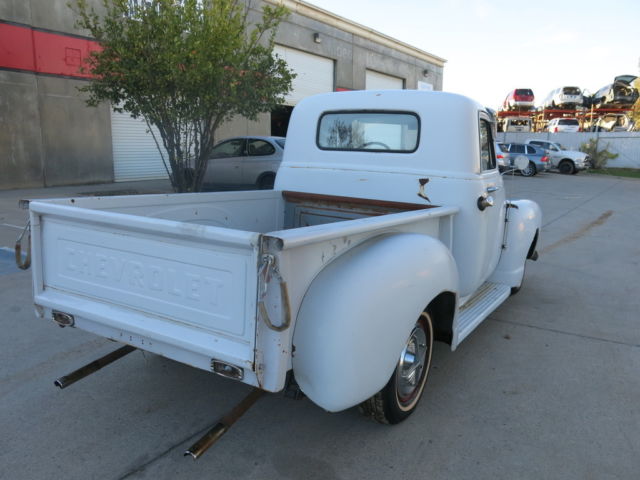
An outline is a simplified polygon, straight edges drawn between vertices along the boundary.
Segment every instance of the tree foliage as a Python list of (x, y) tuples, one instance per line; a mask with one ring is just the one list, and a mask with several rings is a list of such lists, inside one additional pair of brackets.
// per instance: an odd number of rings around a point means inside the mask
[[(148, 0), (144, 2), (130, 2), (126, 0), (102, 0), (102, 8), (98, 11), (88, 5), (87, 0), (75, 0), (71, 6), (77, 14), (77, 25), (89, 31), (102, 48), (91, 53), (84, 68), (96, 78), (80, 89), (88, 93), (88, 104), (93, 106), (108, 100), (115, 110), (128, 112), (135, 118), (143, 117), (148, 125), (157, 127), (161, 138), (156, 140), (175, 191), (200, 191), (207, 162), (214, 144), (214, 134), (219, 125), (238, 114), (254, 121), (259, 113), (268, 111), (284, 101), (284, 95), (289, 92), (294, 75), (283, 60), (273, 55), (275, 34), (279, 25), (289, 13), (283, 6), (264, 6), (258, 18), (250, 20), (250, 5), (238, 0)], [(165, 157), (160, 142), (166, 151)]]
[(610, 152), (608, 149), (610, 145), (608, 143), (605, 145), (599, 145), (599, 140), (595, 138), (591, 138), (588, 142), (584, 143), (580, 146), (580, 151), (588, 154), (591, 164), (594, 169), (601, 169), (606, 168), (608, 161), (617, 158), (619, 154)]
[[(635, 103), (632, 108), (630, 114), (631, 119), (634, 125), (633, 130), (640, 131), (640, 97)], [(640, 78), (633, 81), (633, 85), (636, 89), (640, 90)]]

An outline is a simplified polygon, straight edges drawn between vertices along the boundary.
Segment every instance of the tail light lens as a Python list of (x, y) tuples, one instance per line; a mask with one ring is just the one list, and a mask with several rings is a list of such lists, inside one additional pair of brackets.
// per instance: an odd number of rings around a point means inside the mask
[(555, 132), (553, 133), (558, 133), (558, 127), (555, 127), (553, 131)]
[(549, 161), (549, 157), (547, 156), (543, 156), (542, 155), (541, 162), (545, 163), (543, 162), (547, 162)]
[(496, 158), (498, 159), (502, 159), (505, 157), (501, 154), (497, 154)]

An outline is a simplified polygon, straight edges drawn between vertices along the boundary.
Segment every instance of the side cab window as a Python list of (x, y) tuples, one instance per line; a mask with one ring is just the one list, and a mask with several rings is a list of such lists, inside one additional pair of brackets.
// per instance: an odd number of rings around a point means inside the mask
[(275, 147), (266, 141), (259, 139), (249, 139), (248, 144), (247, 150), (249, 156), (258, 156), (271, 155), (275, 153)]
[(228, 141), (223, 142), (212, 149), (212, 153), (210, 158), (223, 158), (245, 156), (245, 139), (233, 139)]
[(496, 168), (496, 160), (494, 148), (494, 141), (492, 133), (491, 123), (487, 120), (481, 117), (479, 126), (480, 132), (480, 157), (481, 171), (483, 172), (488, 170), (492, 170)]

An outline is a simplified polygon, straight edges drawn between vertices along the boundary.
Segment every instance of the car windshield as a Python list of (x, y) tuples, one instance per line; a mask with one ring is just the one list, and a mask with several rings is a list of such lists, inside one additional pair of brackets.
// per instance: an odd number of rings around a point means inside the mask
[(581, 94), (581, 90), (577, 87), (564, 87), (563, 89), (563, 93), (567, 95), (579, 95)]
[(560, 119), (558, 123), (560, 124), (558, 125), (575, 125), (575, 126), (579, 125), (579, 123), (577, 119)]
[(517, 94), (515, 95), (532, 96), (533, 96), (533, 93), (531, 89), (516, 89), (515, 93)]

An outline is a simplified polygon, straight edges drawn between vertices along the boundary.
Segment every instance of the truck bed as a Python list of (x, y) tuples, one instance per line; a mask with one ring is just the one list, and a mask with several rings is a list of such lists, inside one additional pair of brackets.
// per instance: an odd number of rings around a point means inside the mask
[[(453, 208), (276, 191), (237, 192), (109, 197), (88, 197), (32, 201), (30, 207), (31, 214), (35, 301), (39, 315), (50, 318), (57, 311), (72, 315), (76, 327), (210, 371), (214, 360), (240, 366), (245, 370), (244, 383), (263, 386), (264, 380), (259, 378), (256, 357), (266, 347), (257, 332), (257, 307), (261, 256), (267, 249), (278, 252), (281, 273), (291, 286), (291, 308), (294, 313), (308, 285), (325, 264), (345, 250), (371, 236), (407, 228), (437, 236), (450, 245)], [(289, 333), (270, 338), (271, 343), (290, 341)], [(287, 355), (280, 361), (286, 369)]]

